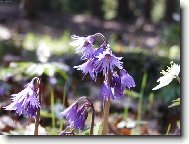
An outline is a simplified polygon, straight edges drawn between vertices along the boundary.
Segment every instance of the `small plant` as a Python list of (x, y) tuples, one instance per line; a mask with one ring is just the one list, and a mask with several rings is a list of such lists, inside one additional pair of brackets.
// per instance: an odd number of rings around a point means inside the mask
[[(122, 99), (123, 97), (123, 91), (126, 89), (130, 89), (131, 87), (135, 87), (135, 83), (133, 79), (123, 67), (123, 62), (121, 62), (122, 57), (116, 57), (111, 50), (109, 45), (105, 37), (100, 33), (95, 33), (97, 34), (86, 36), (88, 37), (81, 37), (74, 35), (71, 37), (75, 40), (69, 44), (77, 47), (76, 49), (76, 53), (80, 53), (82, 55), (80, 60), (84, 61), (84, 63), (78, 66), (74, 66), (77, 70), (81, 70), (84, 75), (84, 76), (89, 73), (89, 74), (92, 79), (92, 80), (96, 81), (97, 77), (99, 73), (102, 73), (104, 77), (104, 81), (103, 82), (100, 90), (99, 97), (103, 102), (104, 109), (103, 110), (104, 115), (103, 118), (103, 124), (102, 135), (106, 135), (108, 130), (108, 119), (110, 103), (110, 99)], [(97, 37), (103, 38), (102, 39), (102, 43), (99, 48), (93, 48), (95, 41)]]
[(40, 84), (40, 80), (38, 77), (34, 77), (31, 81), (31, 82), (27, 84), (23, 90), (17, 94), (12, 94), (12, 103), (4, 108), (6, 109), (4, 110), (15, 110), (16, 112), (19, 116), (23, 114), (30, 118), (35, 118), (35, 129), (34, 134), (37, 135), (38, 135), (38, 130), (40, 115), (40, 111), (41, 95)]
[[(180, 65), (173, 63), (173, 61), (170, 62), (171, 66), (172, 67), (168, 67), (167, 65), (167, 70), (165, 71), (166, 70), (162, 70), (161, 74), (163, 74), (163, 76), (158, 79), (157, 82), (159, 82), (159, 85), (158, 85), (151, 90), (156, 90), (168, 85), (169, 84), (171, 83), (174, 78), (176, 78), (180, 85), (180, 80), (179, 76), (180, 70)], [(171, 105), (167, 107), (169, 107), (169, 108), (177, 106), (180, 106), (180, 98), (175, 99), (177, 100), (173, 100)], [(167, 136), (169, 132), (169, 131), (171, 127), (171, 126), (169, 123), (168, 129), (166, 133)], [(180, 130), (180, 122), (177, 122), (179, 126), (178, 127)]]

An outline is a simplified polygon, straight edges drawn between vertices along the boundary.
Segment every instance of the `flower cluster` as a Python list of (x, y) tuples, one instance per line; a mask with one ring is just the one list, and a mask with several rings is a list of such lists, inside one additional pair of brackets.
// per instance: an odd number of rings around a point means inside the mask
[(36, 114), (39, 107), (40, 109), (40, 104), (38, 98), (38, 89), (39, 89), (38, 85), (35, 85), (35, 80), (39, 80), (40, 79), (36, 77), (32, 79), (30, 83), (28, 83), (22, 91), (17, 94), (12, 94), (12, 103), (4, 108), (6, 109), (4, 110), (15, 110), (18, 115), (20, 116), (22, 114), (26, 115), (28, 117), (36, 117)]
[[(85, 77), (89, 72), (90, 77), (94, 80), (96, 81), (98, 73), (102, 73), (104, 77), (104, 81), (101, 87), (99, 98), (103, 100), (107, 101), (111, 98), (114, 99), (118, 99), (123, 98), (123, 91), (126, 89), (130, 89), (131, 87), (135, 87), (135, 83), (133, 79), (123, 67), (123, 62), (121, 62), (122, 57), (116, 57), (111, 50), (110, 47), (105, 38), (101, 33), (95, 33), (97, 34), (87, 36), (87, 37), (72, 36), (72, 37), (75, 41), (69, 43), (73, 46), (77, 46), (76, 51), (76, 53), (78, 53), (82, 54), (81, 58), (84, 62), (84, 63), (78, 66), (74, 66), (77, 70), (81, 70)], [(93, 48), (95, 40), (95, 37), (97, 37), (100, 36), (103, 40), (103, 41), (102, 45), (98, 48)]]
[(91, 102), (90, 102), (87, 100), (88, 101), (84, 101), (84, 102), (80, 107), (79, 105), (79, 101), (83, 99), (85, 99), (86, 100), (86, 97), (82, 97), (79, 99), (70, 106), (64, 111), (61, 113), (59, 114), (67, 120), (70, 125), (69, 127), (81, 130), (83, 130), (85, 125), (85, 122), (88, 116), (88, 112), (89, 108), (93, 107)]
[(178, 76), (180, 72), (180, 65), (173, 63), (173, 61), (170, 62), (171, 66), (172, 67), (168, 67), (167, 65), (167, 69), (166, 71), (162, 70), (161, 74), (164, 75), (158, 79), (158, 80), (156, 81), (160, 83), (155, 87), (151, 90), (156, 90), (161, 88), (167, 85), (175, 78), (177, 78), (177, 81), (178, 79), (180, 83), (180, 80)]

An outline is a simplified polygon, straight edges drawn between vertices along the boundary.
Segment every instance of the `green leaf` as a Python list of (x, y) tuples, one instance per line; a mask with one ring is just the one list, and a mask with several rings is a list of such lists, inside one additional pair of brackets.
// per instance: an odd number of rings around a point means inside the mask
[(180, 106), (180, 98), (177, 99), (172, 101), (172, 104), (169, 106), (167, 107), (170, 108), (177, 106)]
[(88, 129), (84, 131), (83, 132), (78, 134), (79, 135), (89, 135), (90, 131), (90, 129)]
[(180, 121), (177, 121), (177, 126), (180, 130)]
[(102, 126), (101, 122), (97, 122), (99, 123), (95, 123), (97, 124), (95, 125), (93, 131), (94, 129), (93, 135), (101, 135), (102, 127)]
[(132, 97), (133, 98), (139, 98), (140, 97), (140, 93), (134, 92), (136, 91), (129, 90), (125, 90), (124, 93), (125, 94), (128, 96)]

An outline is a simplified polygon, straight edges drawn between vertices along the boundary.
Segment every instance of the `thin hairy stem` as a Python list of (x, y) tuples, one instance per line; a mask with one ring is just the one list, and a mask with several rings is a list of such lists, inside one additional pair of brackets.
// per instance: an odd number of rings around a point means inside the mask
[(107, 41), (103, 34), (99, 33), (95, 33), (97, 34), (94, 34), (94, 36), (100, 36), (106, 44), (107, 42)]
[[(36, 117), (35, 122), (35, 124), (34, 135), (38, 135), (38, 130), (40, 118), (40, 108), (38, 108)], [(42, 96), (41, 91), (41, 79), (39, 79), (39, 102), (41, 106), (41, 96), (42, 98), (41, 94)]]
[(105, 102), (104, 106), (105, 104), (104, 111), (103, 124), (102, 135), (106, 135), (108, 131), (108, 120), (109, 112), (110, 102), (110, 98), (107, 102), (106, 100)]

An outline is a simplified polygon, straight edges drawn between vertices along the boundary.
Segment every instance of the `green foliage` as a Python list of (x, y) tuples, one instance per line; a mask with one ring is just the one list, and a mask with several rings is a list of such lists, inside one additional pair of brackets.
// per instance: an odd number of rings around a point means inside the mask
[(156, 23), (160, 22), (164, 16), (165, 10), (165, 0), (153, 0), (153, 4), (154, 2), (153, 7), (151, 14), (152, 20), (152, 21)]
[(176, 24), (171, 24), (168, 26), (163, 27), (161, 34), (161, 39), (164, 45), (170, 46), (177, 45), (179, 46), (180, 44), (180, 38), (181, 32), (180, 25)]
[(180, 98), (177, 99), (172, 101), (172, 104), (168, 107), (171, 108), (176, 106), (180, 106)]
[(168, 135), (170, 131), (171, 127), (171, 124), (169, 124), (167, 130), (166, 135)]
[(118, 2), (115, 0), (111, 1), (107, 0), (104, 0), (103, 3), (103, 8), (102, 6), (104, 13), (104, 17), (106, 20), (110, 20), (116, 17), (117, 15), (117, 10)]
[(97, 122), (95, 126), (94, 127), (94, 131), (93, 135), (101, 135), (102, 131), (102, 123), (101, 122)]
[(65, 30), (63, 34), (63, 35), (58, 38), (52, 38), (51, 36), (47, 35), (37, 35), (33, 33), (28, 33), (25, 37), (22, 45), (24, 49), (31, 51), (33, 51), (37, 49), (40, 43), (44, 43), (48, 46), (51, 51), (52, 55), (61, 55), (67, 53), (74, 53), (75, 49), (74, 48), (69, 46), (69, 42), (71, 41), (70, 36), (70, 32)]
[(40, 75), (45, 74), (50, 77), (54, 76), (56, 72), (57, 73), (59, 74), (65, 79), (67, 79), (67, 75), (66, 73), (69, 69), (70, 68), (66, 65), (62, 63), (57, 62), (43, 63), (24, 62), (11, 62), (10, 65), (9, 70), (12, 70), (12, 75), (16, 75), (21, 74), (31, 77), (36, 76), (42, 76)]

